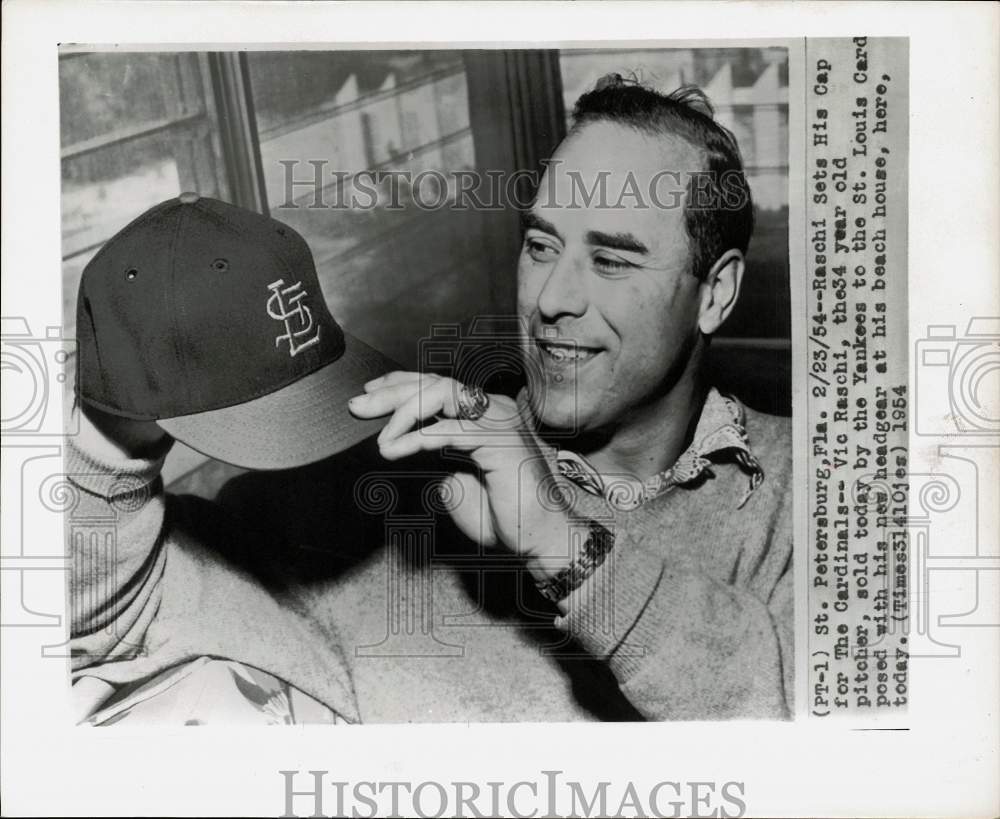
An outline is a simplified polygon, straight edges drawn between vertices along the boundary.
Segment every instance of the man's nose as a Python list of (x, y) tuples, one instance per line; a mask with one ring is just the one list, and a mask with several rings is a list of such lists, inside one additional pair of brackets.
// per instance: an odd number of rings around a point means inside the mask
[(538, 296), (537, 304), (539, 312), (544, 319), (554, 321), (565, 315), (574, 316), (582, 316), (587, 310), (587, 294), (585, 278), (585, 266), (583, 262), (568, 255), (563, 255), (551, 269)]

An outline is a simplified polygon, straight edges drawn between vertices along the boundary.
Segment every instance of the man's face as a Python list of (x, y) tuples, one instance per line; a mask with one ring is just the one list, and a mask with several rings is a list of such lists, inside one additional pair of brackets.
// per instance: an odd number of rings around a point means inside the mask
[[(518, 266), (518, 311), (530, 327), (527, 349), (530, 397), (541, 422), (549, 427), (580, 432), (617, 425), (633, 410), (652, 403), (669, 392), (690, 356), (697, 337), (701, 285), (689, 271), (689, 242), (685, 231), (682, 195), (685, 173), (699, 169), (698, 153), (681, 141), (656, 139), (613, 123), (592, 123), (563, 142), (541, 182), (536, 204), (526, 218), (526, 231)], [(606, 197), (596, 196), (587, 204), (585, 193), (599, 187), (600, 175), (605, 175)], [(678, 171), (680, 177), (664, 177), (664, 170)], [(657, 192), (658, 205), (650, 196), (651, 184)], [(637, 189), (638, 197), (621, 193)]]

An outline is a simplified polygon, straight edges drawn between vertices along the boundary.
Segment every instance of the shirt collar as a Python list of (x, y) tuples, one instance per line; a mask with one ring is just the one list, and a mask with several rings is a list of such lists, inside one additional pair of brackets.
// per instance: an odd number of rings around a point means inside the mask
[(734, 461), (749, 477), (749, 485), (738, 504), (741, 508), (764, 479), (763, 469), (751, 451), (745, 427), (745, 411), (739, 401), (712, 388), (707, 395), (691, 444), (670, 468), (644, 480), (631, 475), (608, 475), (599, 473), (584, 457), (562, 449), (556, 455), (559, 470), (562, 475), (592, 494), (602, 496), (615, 508), (626, 512), (678, 486), (691, 485), (706, 475), (711, 476), (712, 461)]

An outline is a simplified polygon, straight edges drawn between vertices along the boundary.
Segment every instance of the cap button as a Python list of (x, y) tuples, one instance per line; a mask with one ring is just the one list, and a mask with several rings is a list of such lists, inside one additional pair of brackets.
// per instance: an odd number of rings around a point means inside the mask
[(183, 192), (178, 196), (178, 200), (184, 204), (192, 204), (198, 201), (200, 197), (198, 193), (194, 192)]

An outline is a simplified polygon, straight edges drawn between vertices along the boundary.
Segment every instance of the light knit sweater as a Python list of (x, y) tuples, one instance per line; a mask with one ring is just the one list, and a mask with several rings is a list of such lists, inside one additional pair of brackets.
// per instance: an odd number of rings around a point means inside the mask
[(159, 474), (166, 450), (153, 459), (103, 463), (68, 439), (66, 472), (81, 496), (66, 524), (72, 552), (73, 672), (124, 684), (202, 655), (237, 660), (279, 676), (352, 721), (554, 721), (588, 719), (778, 719), (790, 717), (793, 673), (792, 471), (789, 421), (746, 410), (746, 436), (765, 478), (747, 498), (746, 466), (720, 450), (702, 477), (623, 512), (587, 492), (573, 493), (573, 516), (612, 523), (618, 537), (611, 557), (570, 599), (570, 612), (563, 618), (537, 594), (521, 562), (504, 552), (482, 551), (459, 536), (430, 488), (454, 465), (436, 458), (394, 469), (378, 459), (372, 441), (318, 465), (282, 473), (254, 473), (231, 480), (216, 503), (164, 494)]

